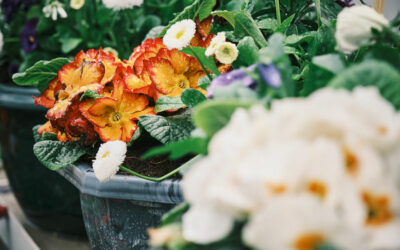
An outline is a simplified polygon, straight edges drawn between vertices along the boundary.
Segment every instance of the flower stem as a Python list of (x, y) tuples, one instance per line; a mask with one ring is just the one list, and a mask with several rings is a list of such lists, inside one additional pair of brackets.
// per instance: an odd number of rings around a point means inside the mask
[(318, 25), (320, 28), (321, 24), (321, 5), (320, 0), (315, 0), (316, 8), (317, 15)]
[(276, 16), (278, 25), (281, 25), (281, 18), (279, 0), (275, 0), (275, 2)]
[(212, 77), (211, 76), (203, 64), (199, 58), (199, 57), (195, 51), (193, 50), (191, 46), (188, 46), (189, 50), (190, 49), (194, 56), (198, 61), (203, 69), (207, 75), (210, 81), (212, 81)]
[(123, 171), (138, 177), (147, 180), (157, 182), (159, 182), (164, 180), (179, 172), (181, 168), (185, 166), (185, 164), (183, 164), (183, 165), (179, 167), (165, 175), (161, 177), (156, 178), (152, 177), (149, 177), (138, 173), (125, 167), (121, 165), (119, 168)]

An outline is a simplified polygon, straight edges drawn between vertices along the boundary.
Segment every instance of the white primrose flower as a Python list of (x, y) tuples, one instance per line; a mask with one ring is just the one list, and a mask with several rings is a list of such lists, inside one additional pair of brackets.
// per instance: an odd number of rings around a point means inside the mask
[(238, 56), (239, 52), (235, 44), (234, 44), (230, 42), (222, 42), (217, 45), (215, 52), (216, 59), (220, 62), (224, 64), (230, 64), (236, 60)]
[(53, 21), (56, 21), (59, 15), (62, 18), (67, 18), (68, 15), (67, 14), (63, 7), (63, 4), (58, 1), (55, 1), (47, 5), (43, 8), (43, 12), (45, 16), (45, 17), (49, 18), (50, 16)]
[(85, 3), (85, 0), (70, 0), (70, 7), (73, 9), (78, 10), (82, 8)]
[(225, 32), (220, 32), (211, 40), (210, 44), (206, 50), (205, 53), (206, 56), (211, 56), (215, 54), (216, 49), (219, 44), (226, 41), (226, 37)]
[(2, 52), (4, 44), (3, 35), (1, 31), (0, 32), (0, 54)]
[(149, 244), (152, 246), (158, 247), (179, 242), (183, 240), (182, 236), (181, 227), (178, 223), (173, 223), (161, 228), (152, 228), (148, 229), (149, 238)]
[(389, 21), (373, 9), (365, 5), (361, 5), (359, 6), (355, 6), (348, 8), (344, 8), (339, 14), (337, 20), (336, 31), (335, 36), (338, 48), (345, 53), (350, 53), (358, 49), (359, 47), (368, 42), (372, 35), (371, 33), (371, 29), (374, 28), (381, 31), (383, 25), (384, 26), (389, 25)]
[(112, 9), (116, 11), (127, 9), (131, 9), (136, 6), (141, 6), (143, 2), (143, 0), (103, 0), (103, 4), (108, 8)]
[(194, 21), (189, 19), (185, 19), (178, 22), (172, 25), (167, 31), (163, 39), (163, 43), (167, 46), (168, 49), (179, 49), (179, 50), (189, 45), (196, 32), (196, 25)]
[(93, 162), (93, 167), (94, 173), (97, 179), (102, 182), (108, 180), (118, 172), (120, 166), (124, 161), (127, 150), (127, 146), (125, 142), (119, 141), (108, 141), (110, 142), (103, 143), (100, 147), (96, 155), (96, 159)]
[(368, 249), (363, 241), (363, 235), (341, 223), (337, 213), (333, 210), (323, 205), (314, 197), (307, 195), (300, 195), (298, 196), (290, 195), (279, 197), (271, 201), (256, 213), (252, 215), (244, 229), (243, 236), (245, 242), (256, 249), (267, 250), (271, 249), (290, 250), (316, 249), (323, 245), (343, 250)]

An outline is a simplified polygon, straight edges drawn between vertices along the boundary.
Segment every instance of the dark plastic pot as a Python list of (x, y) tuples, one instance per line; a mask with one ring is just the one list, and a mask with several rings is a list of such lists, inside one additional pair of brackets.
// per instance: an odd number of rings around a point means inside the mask
[(84, 227), (80, 207), (79, 192), (76, 188), (55, 172), (49, 170), (40, 164), (34, 155), (32, 150), (34, 142), (33, 138), (32, 129), (34, 125), (45, 123), (45, 110), (34, 105), (32, 96), (40, 93), (35, 89), (0, 85), (0, 115), (1, 119), (0, 128), (2, 156), (7, 176), (12, 189), (17, 199), (19, 204), (26, 215), (34, 224), (44, 229), (63, 233), (78, 234), (85, 235)]
[(87, 165), (79, 165), (65, 168), (58, 171), (62, 175), (79, 189), (81, 193), (81, 203), (83, 216), (87, 233), (91, 247), (96, 250), (105, 250), (116, 249), (120, 250), (131, 249), (146, 249), (148, 240), (147, 231), (149, 227), (159, 226), (162, 215), (178, 204), (183, 201), (179, 180), (167, 180), (158, 183), (145, 180), (132, 176), (117, 175), (107, 182), (100, 183), (95, 177), (92, 168)]

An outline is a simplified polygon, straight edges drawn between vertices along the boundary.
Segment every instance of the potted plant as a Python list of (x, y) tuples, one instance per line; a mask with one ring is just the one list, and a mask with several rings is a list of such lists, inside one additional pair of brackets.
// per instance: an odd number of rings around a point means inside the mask
[[(36, 224), (46, 229), (74, 233), (84, 233), (79, 200), (79, 191), (58, 175), (43, 168), (33, 155), (31, 149), (34, 143), (30, 127), (45, 122), (45, 109), (34, 105), (32, 97), (40, 95), (36, 88), (25, 86), (21, 87), (13, 85), (11, 77), (16, 72), (23, 72), (39, 60), (46, 60), (59, 56), (70, 57), (82, 49), (103, 46), (104, 50), (123, 55), (130, 53), (129, 44), (136, 44), (142, 41), (149, 30), (164, 23), (171, 18), (172, 12), (178, 10), (180, 5), (184, 5), (190, 2), (175, 1), (171, 3), (156, 6), (153, 1), (131, 1), (127, 2), (109, 1), (22, 1), (10, 1), (1, 2), (1, 26), (0, 83), (1, 130), (3, 158), (5, 167), (10, 183), (18, 201), (28, 218)], [(124, 30), (125, 36), (116, 35), (116, 28)]]
[[(271, 35), (267, 47), (258, 51), (259, 61), (255, 66), (244, 69), (245, 74), (232, 71), (212, 81), (213, 98), (205, 101), (195, 108), (192, 117), (201, 136), (193, 136), (182, 141), (154, 149), (148, 155), (170, 153), (174, 158), (195, 152), (204, 154), (204, 158), (192, 166), (184, 175), (182, 189), (186, 201), (164, 216), (162, 227), (149, 230), (151, 249), (399, 249), (400, 242), (397, 236), (400, 231), (399, 214), (399, 165), (398, 154), (400, 134), (399, 92), (400, 84), (399, 60), (400, 56), (398, 18), (390, 22), (367, 6), (354, 6), (341, 11), (336, 21), (334, 45), (322, 54), (308, 50), (307, 71), (299, 77), (294, 70), (299, 60), (292, 60), (292, 49), (285, 48), (288, 37), (278, 34)], [(234, 84), (229, 78), (239, 79)], [(315, 42), (327, 44), (323, 39)], [(196, 141), (196, 146), (188, 147)], [(322, 27), (327, 20), (322, 20)], [(249, 84), (251, 78), (254, 85)]]

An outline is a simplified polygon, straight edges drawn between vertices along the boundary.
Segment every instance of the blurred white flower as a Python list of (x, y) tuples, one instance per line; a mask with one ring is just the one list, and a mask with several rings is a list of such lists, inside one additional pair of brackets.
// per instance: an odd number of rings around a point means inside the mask
[(230, 42), (221, 42), (223, 43), (219, 43), (216, 47), (215, 53), (216, 59), (220, 62), (224, 64), (230, 64), (236, 60), (238, 56), (239, 52), (235, 44), (234, 44)]
[(50, 16), (53, 21), (56, 21), (59, 15), (62, 18), (67, 18), (68, 15), (67, 14), (63, 7), (63, 4), (58, 1), (53, 1), (53, 2), (43, 8), (43, 12), (45, 16), (45, 17), (49, 18)]
[(189, 19), (185, 19), (178, 22), (172, 25), (167, 31), (163, 39), (163, 43), (167, 46), (168, 49), (179, 49), (179, 50), (189, 45), (196, 32), (196, 25), (194, 21)]
[(73, 9), (78, 10), (82, 8), (85, 3), (85, 0), (70, 0), (70, 7)]
[(149, 238), (149, 244), (156, 247), (160, 246), (164, 246), (169, 244), (173, 244), (183, 240), (181, 231), (181, 227), (178, 223), (173, 223), (161, 228), (152, 228), (148, 229)]
[(220, 32), (212, 39), (210, 44), (206, 50), (205, 53), (206, 56), (211, 56), (215, 54), (216, 49), (219, 44), (226, 41), (226, 37), (225, 32)]
[(93, 167), (94, 173), (97, 179), (102, 182), (108, 180), (118, 172), (120, 166), (124, 161), (127, 150), (127, 146), (125, 142), (119, 141), (108, 141), (110, 142), (103, 143), (100, 147), (96, 155), (96, 159), (93, 162)]
[(0, 32), (0, 54), (2, 52), (4, 44), (3, 35), (1, 31)]
[(252, 215), (244, 230), (243, 239), (248, 245), (258, 249), (266, 250), (270, 249), (289, 250), (312, 249), (317, 249), (323, 245), (343, 250), (368, 249), (363, 242), (363, 235), (343, 225), (334, 210), (322, 205), (316, 198), (308, 195), (301, 195), (297, 196), (291, 195), (279, 197), (265, 205), (261, 210)]
[(356, 50), (369, 41), (372, 36), (371, 31), (372, 27), (378, 30), (381, 30), (383, 26), (389, 25), (389, 21), (373, 9), (365, 5), (361, 5), (359, 6), (355, 6), (348, 8), (344, 8), (339, 14), (337, 19), (336, 30), (335, 36), (338, 48), (345, 53), (350, 53)]
[(114, 10), (117, 11), (125, 9), (131, 9), (136, 6), (141, 6), (143, 2), (143, 0), (103, 0), (103, 3), (106, 7)]

